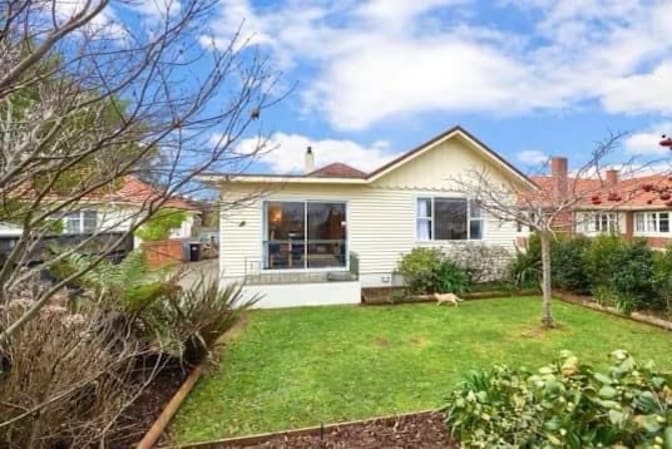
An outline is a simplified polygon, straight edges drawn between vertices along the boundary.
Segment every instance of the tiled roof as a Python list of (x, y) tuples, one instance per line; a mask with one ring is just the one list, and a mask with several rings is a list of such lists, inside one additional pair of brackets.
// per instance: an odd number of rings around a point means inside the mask
[[(621, 179), (615, 186), (608, 186), (604, 179), (590, 178), (582, 179), (568, 178), (568, 191), (570, 196), (574, 196), (580, 199), (576, 207), (588, 208), (637, 209), (656, 209), (672, 207), (672, 196), (660, 198), (660, 194), (649, 187), (672, 189), (672, 180), (666, 175), (651, 175)], [(531, 179), (548, 195), (552, 194), (555, 183), (551, 176), (536, 176)]]
[(305, 176), (325, 177), (342, 178), (367, 178), (367, 173), (343, 163), (337, 162), (320, 168), (309, 173)]
[[(161, 199), (165, 193), (148, 183), (133, 176), (126, 176), (122, 185), (117, 191), (105, 194), (101, 199), (107, 201), (131, 203), (140, 205), (144, 203)], [(176, 196), (173, 196), (165, 202), (164, 207), (169, 207), (187, 210), (196, 210), (197, 208), (189, 202)]]

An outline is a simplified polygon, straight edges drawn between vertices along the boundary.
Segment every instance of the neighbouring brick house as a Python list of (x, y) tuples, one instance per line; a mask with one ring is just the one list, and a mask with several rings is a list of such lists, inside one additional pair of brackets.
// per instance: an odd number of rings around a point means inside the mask
[(568, 174), (568, 160), (563, 157), (553, 157), (550, 162), (550, 175), (531, 177), (545, 191), (577, 198), (577, 203), (570, 212), (560, 215), (557, 220), (557, 230), (564, 232), (593, 236), (605, 233), (616, 233), (622, 235), (627, 239), (638, 237), (645, 238), (652, 248), (663, 248), (672, 243), (672, 195), (655, 191), (662, 187), (672, 187), (672, 181), (669, 176), (664, 174), (620, 178), (618, 170), (612, 169), (606, 170), (602, 179), (594, 178), (576, 179)]

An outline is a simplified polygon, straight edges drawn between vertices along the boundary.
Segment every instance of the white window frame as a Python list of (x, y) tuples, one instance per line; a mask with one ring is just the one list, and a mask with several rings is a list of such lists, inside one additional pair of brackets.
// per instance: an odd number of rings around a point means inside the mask
[(579, 219), (576, 223), (577, 232), (587, 235), (612, 234), (618, 234), (620, 231), (620, 222), (618, 212), (596, 211), (598, 212), (584, 212), (579, 215)]
[[(672, 232), (672, 212), (664, 210), (663, 211), (647, 212), (636, 212), (634, 216), (634, 234), (642, 236), (664, 236), (669, 237)], [(661, 231), (661, 221), (667, 221), (668, 231)], [(665, 220), (661, 220), (661, 215), (665, 216)]]
[[(480, 214), (476, 217), (472, 217), (472, 204), (474, 200), (462, 197), (438, 196), (420, 195), (415, 198), (415, 236), (416, 242), (422, 243), (441, 242), (464, 242), (471, 241), (480, 242), (485, 240), (486, 228), (486, 221), (484, 211), (482, 207), (478, 208)], [(467, 206), (466, 217), (467, 239), (436, 239), (435, 199), (444, 200), (459, 200), (466, 201)], [(425, 222), (429, 221), (431, 225), (430, 230), (430, 235), (429, 239), (420, 238), (418, 234), (418, 224), (420, 221)], [(418, 205), (420, 201), (425, 201), (430, 200), (430, 215), (422, 217), (418, 215)], [(480, 222), (481, 232), (481, 238), (471, 239), (471, 222)]]
[[(63, 223), (63, 234), (91, 234), (96, 232), (98, 228), (99, 222), (99, 214), (97, 210), (93, 209), (83, 209), (85, 210), (74, 211), (67, 213), (62, 217)], [(93, 229), (91, 230), (86, 229), (85, 224), (85, 216), (88, 214), (95, 214), (95, 224)], [(69, 232), (68, 227), (68, 220), (78, 221), (79, 226), (78, 227), (79, 229), (74, 232)], [(79, 215), (76, 219), (69, 216)]]

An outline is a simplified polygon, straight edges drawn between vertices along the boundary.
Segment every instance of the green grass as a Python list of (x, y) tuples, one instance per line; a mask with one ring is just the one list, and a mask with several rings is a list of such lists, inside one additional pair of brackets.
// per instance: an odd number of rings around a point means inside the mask
[(540, 298), (514, 298), (465, 302), (457, 308), (427, 304), (369, 307), (328, 307), (259, 311), (251, 313), (247, 328), (222, 357), (221, 369), (202, 380), (183, 405), (172, 427), (172, 433), (181, 443), (291, 428), (438, 407), (445, 396), (469, 371), (498, 363), (535, 368), (547, 363), (563, 349), (573, 350), (583, 361), (605, 366), (608, 352), (618, 348), (628, 349), (641, 361), (655, 360), (661, 369), (672, 370), (672, 334), (644, 325), (556, 301), (553, 308), (560, 327), (547, 333), (538, 329)]

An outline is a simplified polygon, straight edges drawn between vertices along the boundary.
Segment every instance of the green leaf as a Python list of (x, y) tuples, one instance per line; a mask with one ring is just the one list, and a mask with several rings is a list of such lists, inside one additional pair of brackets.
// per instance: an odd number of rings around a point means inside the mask
[(670, 426), (665, 429), (664, 433), (664, 437), (665, 449), (672, 449), (672, 426)]
[(616, 389), (610, 386), (604, 386), (598, 391), (598, 395), (602, 398), (607, 399), (613, 399), (618, 393)]

